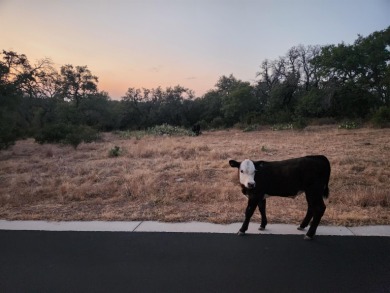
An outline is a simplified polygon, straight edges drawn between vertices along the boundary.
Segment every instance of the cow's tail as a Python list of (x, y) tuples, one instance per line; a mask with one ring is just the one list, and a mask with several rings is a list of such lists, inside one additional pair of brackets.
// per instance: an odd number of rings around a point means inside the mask
[(323, 198), (327, 199), (329, 196), (329, 189), (328, 185), (325, 185), (324, 189)]
[(326, 182), (324, 186), (323, 198), (326, 199), (329, 197), (329, 186), (328, 188), (330, 176), (331, 170), (331, 168), (329, 160), (324, 156), (323, 157), (324, 161), (326, 162), (325, 165), (326, 178)]

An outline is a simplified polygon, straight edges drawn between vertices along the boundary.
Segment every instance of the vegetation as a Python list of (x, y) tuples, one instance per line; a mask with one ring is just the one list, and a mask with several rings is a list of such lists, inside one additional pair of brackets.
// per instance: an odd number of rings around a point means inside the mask
[(119, 146), (115, 146), (114, 148), (110, 149), (109, 153), (109, 157), (116, 157), (120, 156), (120, 155), (122, 152)]
[(359, 128), (359, 123), (355, 121), (345, 120), (347, 121), (343, 121), (339, 126), (339, 129), (355, 129)]
[(173, 126), (167, 124), (163, 124), (163, 125), (156, 126), (149, 128), (148, 127), (147, 133), (149, 134), (161, 136), (188, 136), (192, 136), (196, 135), (192, 132), (181, 127)]
[(76, 149), (78, 145), (82, 142), (90, 143), (89, 142), (100, 140), (100, 136), (98, 132), (92, 128), (88, 126), (81, 125), (53, 124), (49, 124), (41, 129), (41, 131), (35, 136), (35, 140), (40, 144), (47, 143), (55, 143), (70, 144)]
[[(0, 55), (0, 151), (0, 218), (12, 220), (20, 219), (75, 220), (125, 220), (206, 221), (225, 223), (241, 221), (245, 204), (241, 199), (235, 171), (227, 172), (227, 158), (247, 158), (277, 160), (317, 153), (325, 154), (332, 162), (331, 193), (323, 224), (388, 224), (390, 220), (388, 188), (390, 177), (389, 154), (389, 129), (381, 129), (390, 126), (390, 27), (365, 37), (359, 36), (354, 43), (322, 46), (297, 46), (290, 49), (285, 56), (262, 62), (255, 82), (251, 83), (237, 79), (232, 75), (219, 77), (214, 88), (201, 97), (196, 97), (192, 91), (181, 86), (149, 89), (130, 88), (120, 100), (112, 100), (107, 93), (98, 90), (98, 78), (85, 66), (64, 65), (57, 72), (51, 60), (43, 59), (31, 64), (26, 55), (4, 50)], [(299, 222), (306, 208), (304, 196), (295, 200), (271, 198), (268, 204), (270, 223)], [(196, 123), (203, 128), (217, 130), (212, 132), (204, 131), (201, 139), (194, 137), (189, 129)], [(236, 126), (245, 131), (220, 129)], [(376, 128), (367, 129), (363, 126), (368, 122)], [(304, 128), (305, 131), (278, 131)], [(262, 129), (261, 135), (254, 130)]]
[[(98, 78), (91, 73), (87, 66), (63, 65), (58, 72), (50, 59), (38, 60), (35, 64), (31, 64), (26, 55), (11, 51), (3, 51), (0, 55), (0, 149), (6, 149), (18, 139), (28, 137), (35, 137), (40, 143), (51, 142), (70, 144), (76, 147), (83, 141), (91, 141), (93, 136), (91, 128), (95, 131), (134, 130), (145, 130), (162, 125), (189, 129), (193, 124), (199, 124), (204, 129), (219, 129), (240, 124), (244, 130), (255, 129), (250, 125), (279, 125), (274, 128), (284, 128), (291, 125), (295, 129), (303, 129), (312, 120), (324, 119), (360, 121), (371, 121), (376, 127), (387, 127), (390, 123), (390, 28), (375, 32), (366, 37), (359, 36), (353, 44), (343, 44), (320, 46), (306, 46), (300, 45), (290, 48), (285, 55), (275, 60), (265, 60), (261, 63), (256, 82), (251, 83), (240, 80), (232, 75), (220, 77), (214, 88), (201, 97), (196, 97), (192, 91), (179, 85), (175, 87), (146, 89), (129, 88), (120, 101), (111, 99), (107, 93), (98, 90)], [(81, 128), (83, 135), (76, 135)]]
[[(213, 131), (204, 131), (202, 137), (186, 136), (164, 136), (146, 135), (140, 139), (133, 137), (125, 139), (114, 133), (104, 133), (101, 141), (90, 144), (81, 143), (76, 152), (69, 146), (48, 144), (40, 145), (30, 139), (18, 141), (12, 149), (0, 151), (0, 218), (10, 220), (111, 220), (198, 221), (220, 223), (242, 222), (247, 201), (241, 193), (236, 171), (228, 166), (229, 158), (240, 160), (247, 158), (266, 160), (279, 160), (311, 154), (321, 153), (328, 157), (332, 166), (329, 198), (326, 211), (321, 223), (325, 225), (371, 225), (390, 224), (390, 200), (389, 193), (390, 171), (390, 149), (389, 145), (390, 129), (364, 128), (350, 130), (338, 129), (337, 125), (327, 126), (310, 126), (304, 131), (273, 131), (267, 127), (258, 132), (246, 132), (236, 129)], [(270, 223), (300, 223), (307, 209), (305, 195), (300, 195), (296, 199), (276, 198), (267, 199), (268, 219)], [(253, 220), (259, 222), (259, 214), (256, 210)]]

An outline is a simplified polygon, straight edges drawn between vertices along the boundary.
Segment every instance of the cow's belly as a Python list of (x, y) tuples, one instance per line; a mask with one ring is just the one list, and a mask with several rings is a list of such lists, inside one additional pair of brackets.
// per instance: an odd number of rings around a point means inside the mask
[(265, 194), (264, 199), (267, 198), (272, 197), (270, 196), (275, 196), (286, 197), (294, 199), (299, 195), (303, 193), (305, 191), (301, 191), (301, 190), (299, 191), (294, 194), (295, 193), (291, 194), (287, 193), (286, 194), (282, 193), (270, 194)]

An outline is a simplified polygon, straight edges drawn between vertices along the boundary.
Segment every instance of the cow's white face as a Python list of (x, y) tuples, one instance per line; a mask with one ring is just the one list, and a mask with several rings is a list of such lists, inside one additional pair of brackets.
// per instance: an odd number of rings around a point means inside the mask
[(256, 171), (254, 163), (251, 160), (247, 159), (239, 163), (233, 160), (229, 161), (230, 165), (233, 167), (237, 167), (239, 170), (239, 180), (241, 185), (248, 189), (252, 189), (255, 188), (256, 184), (254, 179), (255, 175), (255, 171)]
[(246, 188), (250, 189), (254, 188), (256, 184), (254, 179), (255, 175), (255, 167), (254, 163), (250, 160), (247, 159), (240, 163), (239, 174), (240, 184), (244, 185)]

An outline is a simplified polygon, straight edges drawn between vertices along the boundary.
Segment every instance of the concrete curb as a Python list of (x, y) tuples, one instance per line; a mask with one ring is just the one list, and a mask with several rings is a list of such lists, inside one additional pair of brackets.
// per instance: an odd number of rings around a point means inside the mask
[[(0, 220), (0, 230), (24, 230), (47, 231), (96, 231), (119, 232), (167, 232), (190, 233), (219, 233), (236, 234), (242, 223), (236, 223), (225, 225), (199, 222), (179, 223), (170, 223), (150, 221), (133, 221), (125, 222), (115, 221), (111, 222), (101, 221), (86, 221), (80, 222), (76, 221), (64, 222), (32, 221), (14, 221)], [(355, 227), (333, 226), (319, 226), (317, 230), (317, 235), (352, 236), (381, 236), (390, 237), (390, 225), (381, 225), (379, 226), (363, 226)], [(296, 225), (280, 224), (269, 224), (266, 230), (262, 231), (258, 230), (259, 224), (251, 222), (247, 234), (297, 235), (303, 235), (306, 231), (298, 231)]]

